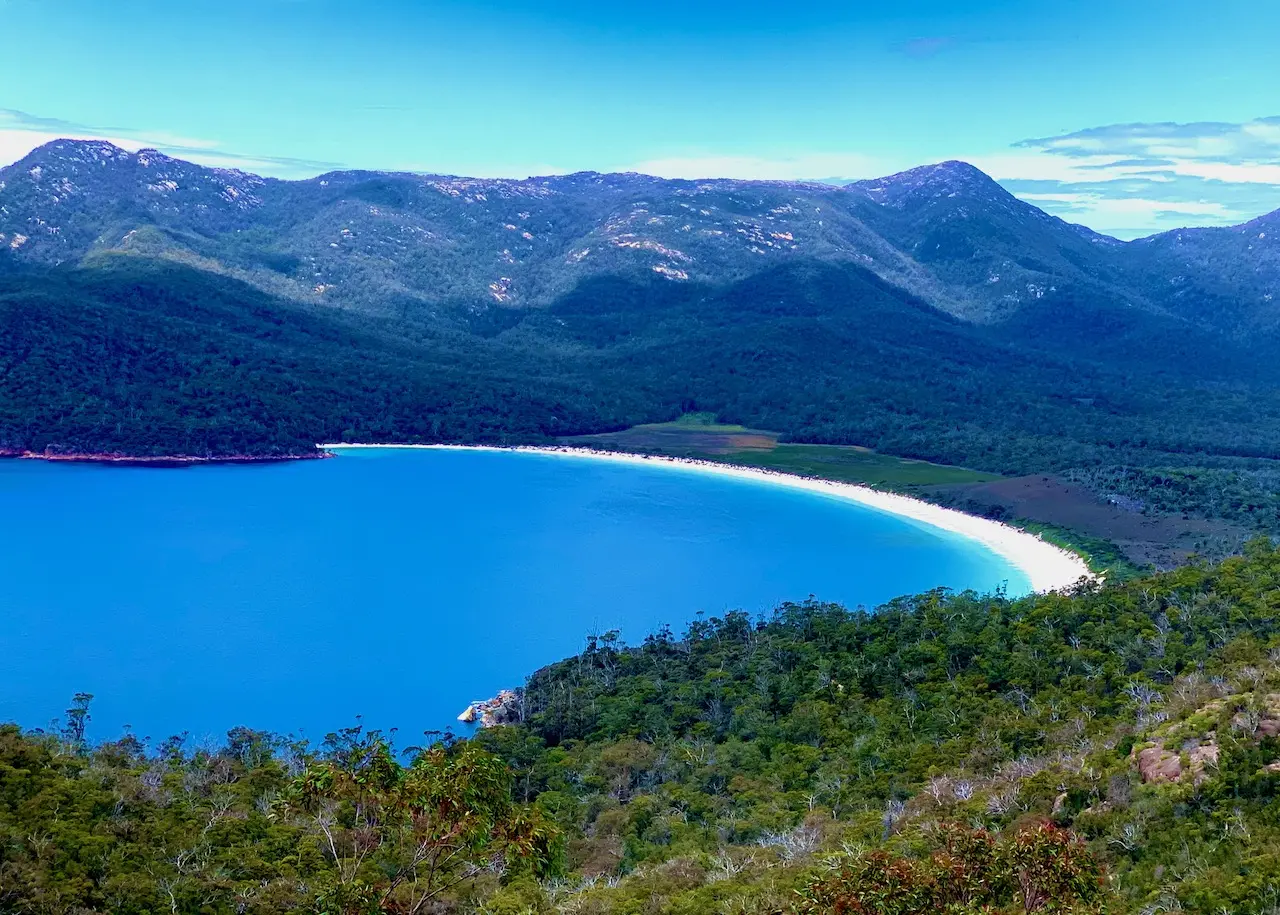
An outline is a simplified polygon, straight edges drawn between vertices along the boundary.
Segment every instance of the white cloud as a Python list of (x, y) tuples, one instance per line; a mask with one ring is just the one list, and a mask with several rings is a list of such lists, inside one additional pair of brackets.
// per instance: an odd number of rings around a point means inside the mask
[(752, 180), (812, 180), (830, 178), (852, 179), (879, 176), (895, 169), (874, 158), (852, 154), (803, 154), (773, 158), (747, 156), (706, 154), (702, 155), (678, 156), (646, 160), (625, 166), (622, 170), (671, 178), (693, 179), (712, 178), (732, 178)]
[(114, 138), (71, 134), (67, 135), (46, 133), (8, 128), (0, 125), (0, 163), (8, 164), (19, 160), (41, 145), (56, 139), (106, 139), (124, 148), (134, 149), (138, 147), (121, 138)]
[(1238, 123), (1224, 122), (1197, 122), (1185, 123), (1167, 122), (1116, 124), (1090, 128), (1052, 137), (1025, 140), (1015, 145), (1021, 148), (1038, 149), (1069, 156), (1101, 155), (1132, 158), (1204, 159), (1236, 163), (1253, 162), (1275, 162), (1280, 160), (1280, 116)]
[(1047, 194), (1025, 193), (1020, 196), (1025, 200), (1039, 206), (1061, 204), (1088, 211), (1094, 214), (1121, 218), (1126, 225), (1132, 225), (1136, 216), (1142, 222), (1173, 214), (1180, 214), (1216, 220), (1230, 219), (1233, 212), (1220, 203), (1189, 201), (1166, 201), (1146, 199), (1136, 197), (1108, 198), (1097, 194), (1069, 193)]
[(968, 161), (1000, 180), (1050, 180), (1066, 182), (1094, 182), (1134, 178), (1153, 182), (1168, 181), (1178, 176), (1201, 178), (1233, 183), (1251, 183), (1265, 185), (1280, 185), (1280, 164), (1258, 163), (1234, 163), (1192, 160), (1170, 160), (1160, 163), (1120, 159), (1114, 156), (1061, 157), (1048, 153), (997, 153), (968, 157)]
[(479, 166), (411, 163), (391, 164), (382, 163), (372, 167), (379, 171), (394, 172), (403, 172), (421, 175), (432, 175), (487, 179), (511, 179), (522, 180), (527, 178), (544, 177), (569, 174), (574, 170), (549, 164), (519, 165), (485, 165)]
[(1249, 183), (1265, 185), (1280, 185), (1280, 164), (1254, 163), (1198, 162), (1185, 162), (1176, 162), (1168, 168), (1175, 174), (1233, 183)]
[(10, 109), (0, 109), (0, 163), (16, 162), (40, 146), (57, 139), (104, 140), (131, 151), (146, 148), (154, 148), (174, 156), (209, 166), (239, 169), (272, 176), (289, 178), (308, 177), (339, 167), (338, 164), (278, 157), (245, 155), (223, 150), (216, 141), (180, 136), (161, 131), (140, 131), (118, 128), (98, 128), (55, 119), (38, 117)]
[(1058, 136), (1022, 141), (1009, 151), (972, 157), (970, 161), (1004, 183), (1013, 192), (1048, 211), (1098, 230), (1129, 237), (1195, 224), (1227, 225), (1242, 222), (1280, 207), (1280, 118), (1264, 118), (1242, 123), (1223, 122), (1126, 124), (1097, 127)]

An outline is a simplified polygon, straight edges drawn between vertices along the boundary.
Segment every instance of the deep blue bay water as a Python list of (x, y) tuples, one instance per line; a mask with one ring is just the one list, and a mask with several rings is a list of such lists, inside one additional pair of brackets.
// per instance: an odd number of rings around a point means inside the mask
[(399, 728), (401, 744), (451, 724), (468, 702), (523, 683), (529, 672), (580, 650), (587, 634), (617, 628), (633, 644), (665, 623), (678, 633), (700, 612), (713, 616), (738, 607), (755, 613), (808, 596), (865, 606), (935, 587), (1028, 590), (1026, 576), (984, 547), (952, 534), (824, 495), (659, 464), (634, 466), (524, 452), (352, 450), (333, 460), (264, 465), (153, 469), (0, 460), (0, 720), (45, 727), (79, 690), (94, 693), (91, 734), (102, 739), (119, 735), (125, 725), (154, 740), (185, 731), (202, 740), (240, 724), (314, 739), (363, 717), (366, 726)]

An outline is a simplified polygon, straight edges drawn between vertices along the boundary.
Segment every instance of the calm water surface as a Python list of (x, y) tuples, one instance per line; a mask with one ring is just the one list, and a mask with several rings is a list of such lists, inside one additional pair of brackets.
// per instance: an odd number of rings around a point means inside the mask
[(679, 631), (701, 611), (712, 616), (737, 607), (757, 613), (807, 595), (865, 606), (933, 587), (1027, 590), (1026, 577), (983, 547), (937, 530), (822, 495), (658, 465), (649, 468), (499, 451), (351, 451), (334, 460), (242, 467), (218, 466), (166, 471), (0, 460), (0, 720), (45, 727), (77, 690), (94, 693), (92, 734), (112, 738), (128, 723), (139, 736), (218, 736), (238, 724), (318, 738), (363, 716), (368, 726), (399, 727), (403, 742), (452, 723), (467, 702), (522, 683), (528, 672), (580, 649), (587, 634), (617, 628), (634, 643), (664, 623)]

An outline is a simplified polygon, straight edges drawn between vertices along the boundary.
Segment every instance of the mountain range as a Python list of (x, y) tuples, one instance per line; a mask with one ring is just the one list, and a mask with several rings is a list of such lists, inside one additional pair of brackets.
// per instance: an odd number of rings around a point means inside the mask
[(511, 180), (352, 171), (289, 182), (196, 165), (149, 150), (129, 152), (105, 142), (61, 140), (0, 172), (0, 449), (197, 455), (304, 453), (327, 440), (537, 441), (667, 419), (695, 408), (804, 441), (847, 443), (1003, 472), (1199, 467), (1231, 474), (1269, 474), (1280, 449), (1279, 212), (1232, 228), (1188, 229), (1125, 243), (1045, 214), (965, 162), (946, 162), (847, 186), (593, 173)]
[(1236, 227), (1180, 230), (1126, 243), (1060, 220), (1016, 198), (970, 164), (952, 161), (841, 187), (817, 183), (660, 179), (644, 175), (588, 173), (514, 180), (353, 171), (290, 182), (195, 165), (149, 149), (131, 153), (106, 142), (52, 142), (0, 172), (0, 243), (26, 260), (62, 265), (105, 253), (130, 253), (182, 261), (299, 301), (376, 312), (545, 307), (586, 279), (602, 276), (657, 277), (673, 282), (727, 283), (797, 259), (856, 265), (953, 316), (982, 324), (1058, 322), (1083, 302), (1098, 315), (1136, 310), (1155, 324), (1240, 335), (1273, 329), (1280, 311), (1280, 211)]

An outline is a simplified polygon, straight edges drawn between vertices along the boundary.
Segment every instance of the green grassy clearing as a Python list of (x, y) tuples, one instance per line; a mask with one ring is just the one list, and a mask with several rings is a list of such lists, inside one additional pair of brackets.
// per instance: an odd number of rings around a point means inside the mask
[(623, 431), (571, 438), (567, 443), (681, 457), (704, 459), (909, 493), (928, 486), (979, 483), (999, 479), (996, 474), (880, 454), (863, 447), (843, 445), (780, 443), (775, 432), (716, 422), (714, 413), (691, 413), (669, 422), (640, 425)]
[(741, 425), (717, 423), (715, 413), (688, 413), (673, 421), (662, 423), (640, 425), (632, 428), (638, 431), (666, 431), (690, 429), (696, 429), (701, 432), (748, 433), (755, 431)]
[(798, 444), (779, 444), (770, 450), (742, 451), (716, 456), (726, 462), (839, 481), (863, 484), (879, 488), (909, 492), (919, 487), (985, 482), (998, 479), (997, 475), (957, 467), (895, 457), (849, 446)]

